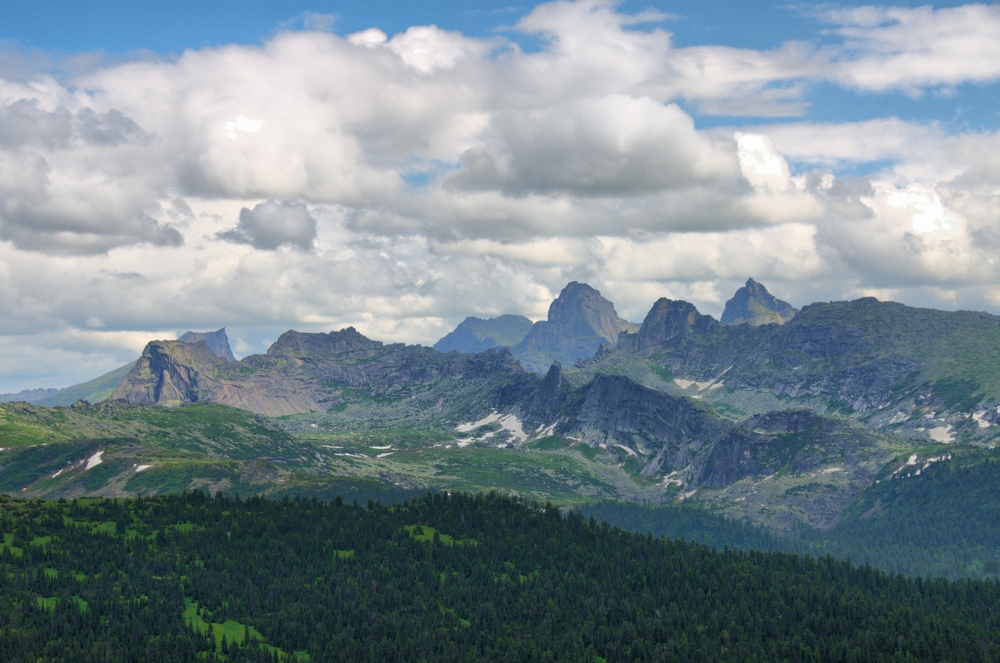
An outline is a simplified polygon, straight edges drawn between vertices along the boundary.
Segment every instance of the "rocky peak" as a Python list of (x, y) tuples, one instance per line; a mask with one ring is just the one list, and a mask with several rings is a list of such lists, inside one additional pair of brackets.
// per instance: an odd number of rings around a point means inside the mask
[(124, 380), (112, 394), (111, 399), (121, 399), (134, 404), (170, 404), (202, 400), (202, 396), (210, 392), (215, 385), (218, 368), (226, 363), (226, 359), (219, 356), (202, 340), (192, 342), (172, 341), (153, 341), (148, 343), (141, 356)]
[(531, 410), (534, 415), (543, 418), (550, 415), (553, 410), (557, 407), (563, 394), (564, 389), (567, 385), (563, 376), (560, 362), (554, 362), (540, 384), (531, 404)]
[(614, 346), (621, 332), (633, 329), (633, 325), (618, 316), (612, 303), (603, 297), (599, 291), (584, 283), (570, 282), (550, 306), (547, 320), (535, 323), (523, 341), (514, 348), (514, 354), (528, 369), (543, 372), (555, 361), (571, 364), (579, 359), (592, 357), (602, 345)]
[(227, 336), (225, 327), (213, 332), (187, 332), (180, 337), (178, 341), (186, 343), (195, 343), (199, 341), (205, 341), (208, 346), (216, 355), (229, 361), (236, 361), (235, 357), (232, 352)]
[(693, 330), (706, 331), (719, 324), (713, 317), (699, 313), (695, 306), (688, 302), (661, 298), (653, 306), (644, 320), (638, 333), (621, 335), (619, 346), (623, 349), (642, 352), (658, 350), (671, 341), (679, 340), (689, 335)]
[(775, 323), (783, 324), (794, 317), (799, 311), (789, 304), (772, 296), (763, 285), (749, 278), (745, 285), (736, 292), (732, 298), (727, 301), (721, 320), (723, 325), (734, 325), (746, 323), (756, 326)]
[(622, 329), (619, 318), (612, 303), (601, 296), (600, 292), (587, 284), (574, 282), (568, 284), (550, 306), (547, 319), (549, 323), (574, 336), (599, 336), (612, 345), (617, 342), (618, 335)]

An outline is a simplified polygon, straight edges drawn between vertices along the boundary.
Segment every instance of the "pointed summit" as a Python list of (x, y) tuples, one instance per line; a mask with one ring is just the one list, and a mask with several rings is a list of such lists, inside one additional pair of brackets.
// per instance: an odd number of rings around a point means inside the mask
[(725, 325), (734, 325), (746, 323), (756, 326), (775, 323), (782, 324), (790, 320), (797, 314), (798, 310), (787, 303), (772, 296), (763, 285), (749, 278), (745, 285), (737, 291), (731, 299), (727, 301), (721, 321)]
[(600, 292), (587, 284), (574, 282), (568, 284), (550, 306), (547, 321), (536, 322), (522, 342), (513, 348), (514, 354), (525, 367), (540, 373), (545, 372), (554, 360), (570, 365), (577, 360), (592, 357), (602, 345), (614, 347), (621, 331), (635, 331), (636, 326), (619, 317), (612, 303), (603, 297)]

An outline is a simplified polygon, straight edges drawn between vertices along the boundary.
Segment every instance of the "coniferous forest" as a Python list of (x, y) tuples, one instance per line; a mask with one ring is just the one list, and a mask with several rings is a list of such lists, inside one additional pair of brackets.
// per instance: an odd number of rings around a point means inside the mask
[(629, 533), (586, 517), (497, 495), (431, 495), (394, 505), (211, 496), (199, 492), (131, 500), (85, 499), (49, 502), (3, 498), (0, 591), (0, 661), (499, 661), (868, 661), (883, 660), (986, 661), (1000, 658), (1000, 586), (994, 580), (911, 580), (825, 557), (819, 559), (772, 552), (718, 551), (701, 545)]

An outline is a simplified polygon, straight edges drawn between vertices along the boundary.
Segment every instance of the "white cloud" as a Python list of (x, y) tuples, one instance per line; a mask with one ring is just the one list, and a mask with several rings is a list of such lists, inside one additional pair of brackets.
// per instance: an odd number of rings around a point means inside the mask
[(618, 94), (529, 112), (509, 112), (496, 115), (483, 143), (467, 150), (460, 156), (461, 168), (445, 178), (445, 184), (459, 189), (496, 190), (515, 195), (530, 193), (560, 194), (565, 193), (583, 197), (629, 196), (686, 187), (719, 179), (732, 179), (736, 173), (731, 142), (716, 141), (696, 131), (691, 117), (674, 105), (663, 105), (647, 97), (633, 98)]
[(307, 250), (311, 248), (316, 237), (317, 227), (316, 221), (309, 212), (305, 205), (294, 203), (281, 203), (269, 200), (256, 206), (251, 210), (245, 207), (240, 210), (239, 222), (236, 228), (218, 233), (219, 238), (236, 243), (248, 244), (258, 249), (273, 250), (286, 246)]
[[(798, 304), (867, 292), (894, 293), (908, 301), (996, 308), (1000, 132), (880, 116), (857, 122), (763, 122), (758, 118), (806, 114), (813, 84), (834, 81), (851, 89), (920, 91), (996, 79), (995, 7), (821, 10), (831, 30), (823, 47), (791, 41), (766, 51), (717, 45), (676, 46), (659, 13), (624, 14), (613, 1), (589, 0), (538, 5), (513, 28), (540, 40), (530, 53), (499, 37), (480, 39), (423, 25), (390, 36), (375, 28), (342, 37), (328, 32), (329, 18), (300, 19), (308, 31), (283, 30), (261, 45), (194, 49), (175, 57), (110, 63), (95, 58), (64, 79), (44, 73), (52, 61), (38, 53), (0, 52), (0, 334), (12, 347), (37, 334), (35, 355), (82, 333), (72, 355), (53, 355), (91, 369), (134, 354), (137, 342), (162, 329), (216, 329), (226, 324), (247, 353), (289, 327), (318, 331), (352, 325), (380, 340), (432, 343), (466, 315), (528, 314), (539, 319), (567, 280), (590, 281), (638, 320), (658, 296), (686, 297), (714, 313), (748, 275), (782, 287)], [(703, 115), (717, 113), (753, 118), (754, 125), (703, 129)], [(39, 374), (54, 375), (59, 362), (39, 363)], [(7, 372), (31, 371), (24, 361)]]
[(863, 7), (823, 9), (817, 12), (821, 18), (835, 25), (834, 33), (844, 41), (835, 46), (832, 58), (836, 64), (830, 76), (842, 84), (873, 91), (900, 89), (914, 95), (920, 94), (923, 89), (997, 80), (1000, 76), (1000, 7), (994, 4), (970, 4), (961, 6), (935, 9), (929, 6), (911, 8), (867, 6)]

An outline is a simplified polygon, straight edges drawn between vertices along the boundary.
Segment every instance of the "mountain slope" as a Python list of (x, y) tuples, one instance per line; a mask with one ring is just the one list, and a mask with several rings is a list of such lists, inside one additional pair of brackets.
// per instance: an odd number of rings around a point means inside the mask
[(98, 402), (110, 397), (132, 369), (134, 362), (122, 366), (92, 380), (59, 390), (54, 393), (35, 401), (39, 405), (50, 407), (71, 405), (79, 400), (85, 400), (92, 403)]

